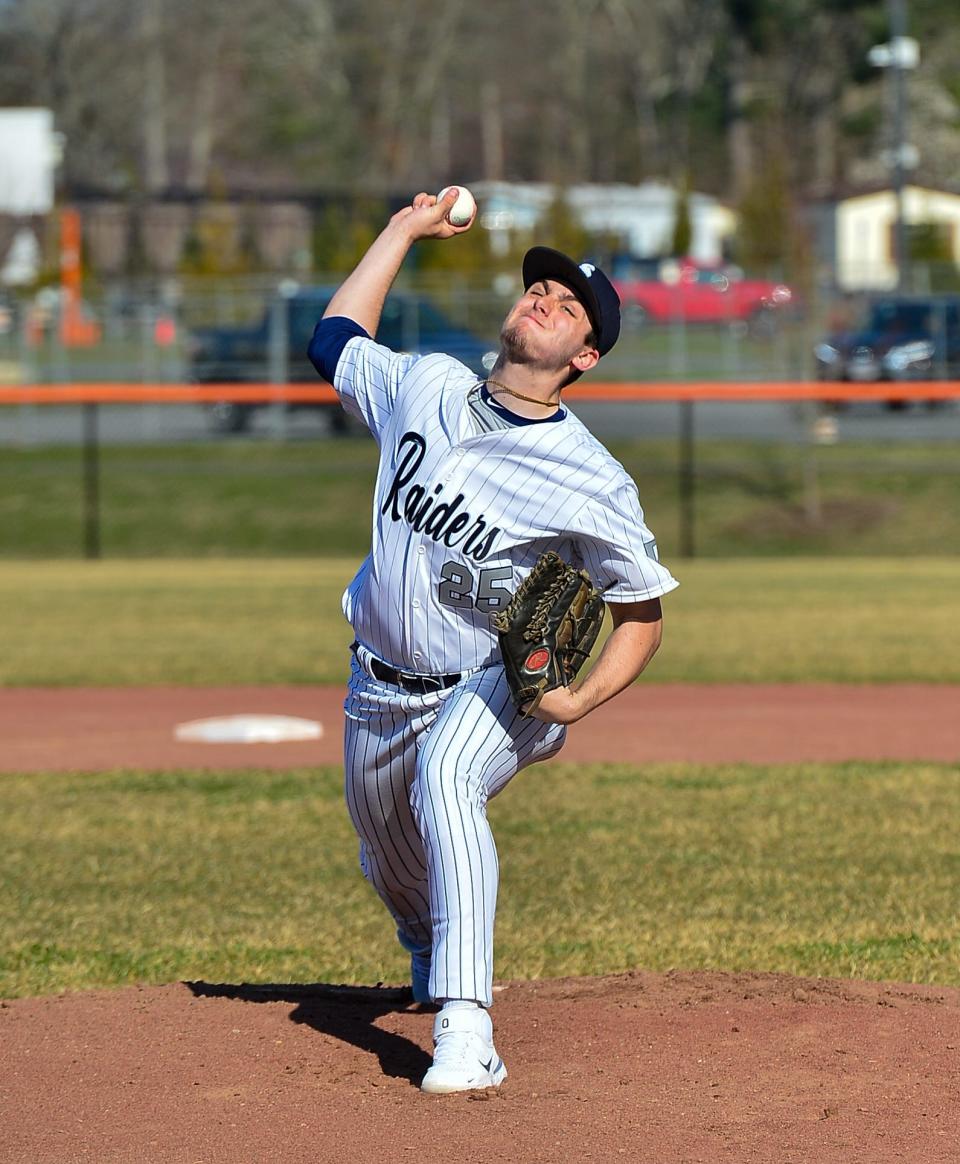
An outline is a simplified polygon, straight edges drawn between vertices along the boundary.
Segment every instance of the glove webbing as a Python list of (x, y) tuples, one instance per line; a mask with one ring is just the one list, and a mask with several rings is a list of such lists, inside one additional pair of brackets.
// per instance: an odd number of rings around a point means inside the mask
[(563, 574), (558, 574), (550, 587), (540, 598), (533, 614), (529, 625), (524, 632), (524, 641), (534, 641), (543, 637), (545, 633), (547, 616), (555, 604), (567, 581)]
[(553, 585), (539, 599), (531, 621), (524, 633), (528, 640), (539, 638), (544, 634), (546, 615), (557, 598), (564, 583), (563, 575), (555, 573), (557, 563), (563, 564), (561, 559), (553, 551), (549, 551), (538, 559), (527, 578), (503, 609), (493, 616), (493, 624), (496, 629), (507, 631), (524, 601), (524, 591), (528, 589), (546, 573), (555, 574)]

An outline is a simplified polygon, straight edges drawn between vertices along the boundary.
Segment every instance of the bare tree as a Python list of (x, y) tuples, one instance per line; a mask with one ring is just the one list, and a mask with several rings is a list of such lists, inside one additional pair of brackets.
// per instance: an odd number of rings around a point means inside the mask
[[(449, 132), (449, 119), (443, 111), (450, 98), (447, 83), (461, 45), (460, 28), (466, 8), (466, 0), (449, 0), (441, 5), (432, 0), (414, 0), (404, 5), (368, 3), (367, 18), (375, 9), (378, 40), (367, 64), (372, 64), (374, 101), (371, 116), (367, 173), (375, 184), (387, 185), (422, 184), (439, 145)], [(443, 176), (433, 172), (430, 176), (435, 181)]]
[(130, 114), (139, 106), (139, 74), (130, 65), (138, 60), (134, 45), (136, 12), (119, 0), (27, 0), (17, 6), (28, 32), (36, 89), (32, 100), (53, 109), (58, 130), (65, 135), (65, 153), (62, 174), (65, 185), (98, 186), (117, 191), (129, 188), (139, 171), (140, 119)]
[(147, 194), (163, 193), (169, 185), (166, 124), (167, 110), (166, 73), (162, 38), (163, 32), (160, 0), (140, 0), (140, 25), (143, 72), (142, 133), (143, 141), (143, 177)]
[(642, 169), (648, 174), (660, 174), (666, 171), (666, 154), (663, 146), (657, 101), (670, 89), (662, 40), (662, 22), (658, 19), (657, 4), (637, 5), (625, 0), (606, 0), (606, 7), (621, 54), (621, 68), (625, 69), (636, 122), (636, 144)]
[(627, 78), (636, 121), (636, 143), (642, 162), (642, 174), (664, 176), (681, 185), (695, 167), (692, 158), (694, 109), (703, 92), (710, 69), (717, 58), (724, 25), (723, 14), (715, 0), (654, 0), (642, 5), (627, 0), (603, 0), (620, 53), (619, 67)]
[[(251, 189), (390, 193), (480, 176), (567, 181), (631, 181), (658, 175), (738, 198), (757, 171), (761, 143), (767, 138), (782, 148), (790, 187), (827, 191), (878, 154), (882, 121), (881, 80), (864, 65), (866, 49), (887, 35), (882, 0), (562, 0), (535, 18), (513, 0), (401, 0), (91, 0), (0, 0), (0, 103), (49, 105), (68, 142), (62, 175), (68, 186), (108, 192)], [(958, 170), (955, 0), (926, 0), (910, 8), (923, 53), (910, 89), (924, 95), (911, 113), (928, 175), (947, 182)]]
[(564, 33), (556, 60), (558, 66), (556, 70), (560, 99), (551, 106), (556, 134), (552, 167), (556, 176), (561, 179), (582, 181), (591, 171), (591, 133), (594, 119), (589, 101), (588, 82), (592, 40), (591, 33), (600, 5), (600, 0), (556, 0), (554, 10), (560, 19)]
[(500, 84), (494, 79), (488, 79), (483, 82), (480, 93), (483, 152), (482, 174), (489, 180), (502, 180), (504, 176), (504, 126), (503, 107)]
[(184, 185), (188, 191), (198, 192), (208, 188), (211, 162), (218, 129), (217, 117), (222, 78), (222, 62), (225, 44), (228, 15), (223, 4), (216, 0), (208, 0), (205, 10), (205, 39), (204, 66), (197, 71), (194, 98), (192, 105), (193, 116), (187, 128), (187, 158)]

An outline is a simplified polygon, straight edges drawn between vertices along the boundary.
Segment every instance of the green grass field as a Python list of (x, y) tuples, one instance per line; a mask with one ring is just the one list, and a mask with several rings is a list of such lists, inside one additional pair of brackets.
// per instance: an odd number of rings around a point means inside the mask
[[(960, 920), (957, 915), (959, 772), (945, 765), (847, 765), (832, 767), (563, 766), (529, 769), (491, 807), (503, 872), (498, 922), (497, 973), (502, 978), (610, 973), (632, 968), (765, 969), (792, 973), (960, 984)], [(355, 866), (356, 845), (342, 805), (338, 770), (273, 772), (0, 776), (4, 808), (0, 831), (0, 997), (132, 983), (201, 979), (232, 982), (404, 982), (409, 971), (384, 911)]]
[[(231, 559), (188, 561), (8, 562), (0, 570), (0, 685), (301, 683), (345, 681), (350, 630), (340, 614), (339, 596), (360, 559)], [(960, 557), (930, 558), (822, 558), (698, 560), (673, 564), (682, 585), (665, 598), (665, 642), (643, 682), (673, 681), (696, 682), (960, 682)]]
[[(373, 440), (360, 438), (317, 442), (225, 441), (199, 446), (106, 447), (101, 451), (101, 551), (105, 558), (361, 556), (368, 546), (376, 451)], [(694, 535), (698, 557), (939, 555), (960, 549), (960, 463), (951, 448), (934, 445), (840, 445), (812, 450), (804, 446), (704, 440), (698, 444)], [(0, 459), (0, 559), (78, 558), (84, 552), (81, 450), (66, 448), (10, 449)], [(676, 440), (610, 443), (635, 480), (665, 561), (673, 561), (682, 545)], [(817, 491), (810, 486), (815, 458)]]

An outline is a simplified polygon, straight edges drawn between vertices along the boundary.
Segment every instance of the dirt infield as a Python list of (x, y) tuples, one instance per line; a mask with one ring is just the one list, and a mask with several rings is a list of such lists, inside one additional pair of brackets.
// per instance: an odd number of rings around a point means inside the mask
[[(0, 1002), (0, 1164), (285, 1164), (439, 1159), (479, 1164), (622, 1160), (647, 1164), (887, 1164), (954, 1164), (960, 1157), (960, 990), (766, 975), (637, 973), (607, 978), (498, 984), (495, 1008), (497, 1044), (511, 1075), (497, 1096), (423, 1097), (416, 1085), (429, 1063), (432, 1012), (413, 1006), (404, 988), (188, 983)], [(960, 760), (957, 687), (685, 687), (664, 685), (636, 688), (573, 729), (563, 760), (783, 761), (865, 759)], [(339, 762), (340, 693), (320, 688), (0, 691), (1, 770), (18, 771), (193, 767), (280, 766)], [(304, 716), (322, 721), (325, 737), (309, 744), (188, 745), (173, 738), (175, 724), (200, 717), (254, 712)]]
[(405, 1004), (397, 991), (338, 992), (329, 988), (219, 986), (197, 983), (13, 1002), (0, 1008), (4, 1069), (0, 1084), (4, 1116), (0, 1160), (7, 1164), (141, 1164), (213, 1164), (448, 1160), (460, 1162), (597, 1162), (819, 1164), (956, 1162), (960, 1143), (960, 991), (754, 975), (635, 975), (507, 985), (496, 996), (497, 1042), (511, 1075), (496, 1096), (425, 1097), (415, 1086), (429, 1062), (431, 1016)]
[[(947, 685), (848, 686), (844, 685), (637, 685), (571, 728), (560, 761), (619, 761), (643, 763), (669, 761), (774, 763), (778, 762), (900, 759), (960, 760), (960, 687)], [(127, 766), (157, 770), (196, 767), (285, 767), (341, 762), (342, 692), (334, 687), (270, 687), (172, 688), (7, 689), (0, 692), (0, 771), (98, 770)], [(276, 744), (212, 744), (180, 742), (174, 736), (175, 725), (198, 718), (251, 713), (275, 714), (309, 718), (321, 723), (325, 733), (319, 741)]]

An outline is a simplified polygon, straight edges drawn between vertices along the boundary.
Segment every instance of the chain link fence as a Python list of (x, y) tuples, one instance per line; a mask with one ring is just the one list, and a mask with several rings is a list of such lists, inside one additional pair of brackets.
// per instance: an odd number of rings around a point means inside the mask
[[(225, 380), (295, 381), (312, 375), (303, 354), (316, 315), (343, 276), (317, 274), (308, 285), (262, 277), (225, 279), (195, 278), (131, 281), (89, 288), (76, 309), (83, 328), (73, 339), (67, 333), (63, 298), (56, 288), (0, 300), (0, 383), (61, 383), (73, 381), (172, 382), (207, 378), (219, 371)], [(944, 305), (955, 295), (938, 289), (950, 284), (950, 273), (936, 264), (913, 264), (908, 291), (847, 292), (839, 290), (830, 278), (798, 290), (773, 274), (767, 278), (746, 277), (735, 268), (707, 269), (677, 266), (667, 281), (645, 270), (622, 270), (618, 279), (624, 302), (624, 336), (602, 366), (605, 380), (705, 380), (742, 381), (816, 378), (825, 372), (816, 354), (838, 334), (871, 331), (871, 304), (910, 298), (918, 304), (911, 332), (922, 338), (924, 304), (931, 307), (928, 331), (945, 339), (922, 374), (940, 378), (958, 373), (960, 340), (949, 335), (960, 327)], [(425, 272), (401, 275), (395, 297), (403, 321), (384, 317), (383, 341), (413, 350), (442, 338), (445, 330), (466, 331), (483, 350), (495, 349), (501, 319), (520, 289), (519, 282), (501, 277), (491, 285), (466, 276)], [(219, 368), (198, 360), (198, 350), (218, 340), (224, 358)], [(877, 367), (873, 379), (896, 374), (896, 369)]]

